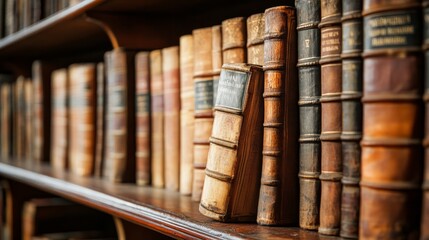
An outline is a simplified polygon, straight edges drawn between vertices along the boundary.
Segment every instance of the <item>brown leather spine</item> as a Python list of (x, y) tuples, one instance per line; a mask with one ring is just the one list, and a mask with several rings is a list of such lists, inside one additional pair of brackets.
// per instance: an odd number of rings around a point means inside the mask
[(106, 106), (106, 148), (105, 163), (103, 167), (103, 177), (112, 182), (130, 182), (135, 181), (135, 87), (135, 53), (121, 48), (111, 50), (105, 54), (107, 74), (106, 77), (106, 93), (107, 97)]
[(429, 239), (429, 175), (429, 0), (423, 0), (423, 10), (424, 28), (423, 37), (424, 35), (423, 43), (423, 47), (425, 59), (425, 90), (423, 98), (425, 105), (425, 134), (423, 142), (424, 149), (424, 168), (423, 183), (422, 187), (423, 191), (422, 213), (421, 228), (421, 235), (420, 239)]
[(180, 133), (180, 192), (185, 195), (192, 195), (193, 165), (193, 150), (194, 128), (194, 88), (193, 79), (194, 45), (193, 36), (189, 34), (190, 35), (185, 35), (180, 38), (180, 81), (181, 113), (180, 125), (181, 123)]
[(162, 60), (163, 82), (164, 112), (164, 155), (165, 163), (164, 167), (165, 175), (165, 187), (170, 190), (179, 191), (180, 151), (180, 86), (179, 63), (179, 47), (177, 46), (162, 49)]
[(321, 20), (319, 27), (321, 30), (321, 57), (320, 61), (321, 67), (321, 106), (322, 110), (321, 117), (321, 176), (320, 174), (321, 186), (320, 225), (318, 230), (320, 234), (329, 235), (338, 235), (340, 230), (341, 198), (341, 181), (342, 172), (341, 145), (340, 136), (342, 128), (341, 90), (342, 84), (342, 67), (340, 55), (342, 47), (341, 40), (342, 35), (341, 30), (341, 21), (342, 5), (340, 0), (331, 1), (325, 0), (321, 0)]
[(164, 111), (163, 85), (162, 66), (162, 55), (161, 50), (155, 50), (150, 52), (150, 82), (151, 104), (151, 121), (152, 125), (151, 144), (151, 174), (152, 186), (162, 188), (165, 186), (164, 163)]
[(223, 59), (223, 63), (245, 63), (247, 58), (246, 57), (246, 19), (243, 17), (237, 17), (222, 21), (222, 39)]
[(362, 150), (361, 203), (359, 237), (364, 238), (391, 239), (417, 239), (419, 234), (419, 227), (421, 194), (420, 190), (422, 173), (422, 148), (421, 143), (423, 132), (422, 78), (421, 33), (421, 10), (417, 1), (404, 0), (392, 2), (388, 1), (373, 1), (369, 0), (364, 2), (364, 62), (363, 121), (363, 138), (361, 142)]
[(217, 92), (220, 75), (221, 69), (223, 64), (222, 43), (222, 29), (221, 25), (214, 25), (216, 26), (212, 26), (212, 56), (213, 78), (213, 106), (215, 105), (216, 101)]
[(136, 56), (136, 60), (135, 64), (136, 70), (136, 183), (139, 185), (149, 185), (151, 178), (151, 125), (150, 102), (150, 60), (149, 52), (139, 52)]
[(97, 88), (96, 79), (96, 64), (88, 63), (86, 64), (74, 64), (69, 67), (70, 89), (70, 147), (69, 151), (70, 171), (74, 174), (81, 176), (88, 176), (93, 174), (95, 158), (96, 115), (96, 92)]
[(259, 13), (249, 16), (247, 19), (247, 35), (248, 33), (247, 42), (247, 62), (252, 64), (263, 65), (264, 63), (264, 42), (265, 24), (265, 20), (264, 13)]
[(24, 85), (25, 77), (21, 75), (16, 80), (14, 86), (14, 100), (13, 104), (14, 110), (14, 134), (13, 132), (14, 138), (14, 154), (15, 158), (21, 161), (24, 160), (25, 144), (25, 121), (24, 117), (25, 112), (24, 93)]
[(51, 83), (52, 87), (51, 91), (52, 95), (52, 116), (51, 137), (52, 141), (51, 152), (51, 166), (58, 169), (63, 170), (67, 168), (68, 164), (68, 146), (69, 142), (68, 135), (69, 124), (68, 107), (68, 97), (69, 93), (68, 82), (68, 74), (67, 69), (59, 69), (52, 72)]
[(26, 124), (25, 131), (25, 158), (27, 161), (31, 161), (33, 154), (33, 144), (32, 146), (33, 138), (33, 129), (31, 123), (33, 120), (33, 85), (31, 79), (27, 78), (25, 82), (24, 88), (25, 100), (25, 120)]
[(104, 63), (101, 62), (97, 64), (97, 71), (96, 75), (97, 79), (97, 110), (96, 117), (97, 115), (96, 124), (96, 148), (95, 157), (94, 176), (98, 177), (102, 177), (102, 171), (105, 154), (106, 149), (105, 146), (105, 124), (106, 120), (105, 115), (106, 109), (105, 105), (106, 101), (106, 77)]
[(281, 6), (267, 9), (265, 15), (264, 60), (264, 110), (263, 160), (260, 195), (259, 197), (257, 223), (264, 225), (295, 224), (298, 219), (298, 145), (298, 111), (297, 107), (298, 95), (298, 87), (296, 69), (297, 60), (296, 49), (296, 26), (295, 9), (291, 7)]
[(194, 152), (194, 174), (192, 190), (192, 201), (200, 201), (204, 183), (205, 171), (208, 156), (209, 144), (209, 138), (211, 134), (213, 123), (213, 75), (212, 52), (212, 39), (212, 27), (204, 28), (193, 30), (194, 44), (194, 73), (195, 113)]
[(0, 132), (2, 141), (1, 142), (1, 159), (9, 159), (11, 156), (11, 144), (12, 134), (11, 127), (12, 123), (11, 108), (11, 83), (7, 82), (3, 82), (1, 85), (1, 127)]

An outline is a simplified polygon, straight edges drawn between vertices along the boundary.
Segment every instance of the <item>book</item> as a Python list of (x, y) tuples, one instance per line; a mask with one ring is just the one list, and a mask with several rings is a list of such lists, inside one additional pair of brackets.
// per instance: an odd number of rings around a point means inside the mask
[(162, 49), (162, 63), (163, 85), (164, 109), (164, 160), (165, 188), (170, 190), (179, 191), (180, 171), (180, 84), (179, 61), (179, 45)]
[(116, 48), (105, 53), (106, 83), (106, 133), (106, 148), (103, 166), (103, 177), (109, 181), (114, 182), (134, 182), (135, 180), (135, 100), (135, 52), (120, 48)]
[(429, 239), (429, 229), (425, 226), (428, 226), (429, 222), (429, 50), (429, 0), (424, 0), (422, 4), (423, 6), (423, 50), (425, 62), (424, 71), (425, 87), (423, 98), (425, 106), (425, 117), (424, 122), (425, 126), (425, 133), (423, 141), (424, 151), (424, 159), (423, 182), (422, 187), (423, 191), (422, 196), (422, 204), (420, 234), (420, 239)]
[(299, 102), (298, 100), (300, 121), (299, 156), (300, 167), (299, 172), (300, 191), (299, 218), (299, 226), (304, 229), (313, 230), (317, 230), (319, 226), (320, 186), (320, 182), (321, 146), (320, 142), (321, 124), (321, 106), (320, 102), (321, 88), (321, 84), (320, 79), (321, 75), (319, 62), (320, 58), (320, 30), (317, 28), (320, 21), (320, 1), (314, 1), (296, 0), (295, 5), (297, 9), (297, 27), (298, 49), (298, 62), (297, 66), (299, 74)]
[(246, 41), (247, 37), (246, 32), (246, 19), (243, 17), (235, 17), (222, 21), (222, 51), (223, 63), (245, 63), (247, 58), (246, 57)]
[(20, 161), (24, 160), (25, 150), (25, 130), (26, 126), (25, 122), (25, 118), (24, 86), (25, 78), (23, 75), (19, 75), (14, 84), (13, 103), (13, 120), (15, 124), (12, 126), (14, 127), (13, 132), (14, 137), (13, 148), (13, 157)]
[(298, 219), (298, 207), (299, 190), (298, 167), (299, 162), (298, 153), (299, 121), (298, 116), (298, 86), (296, 68), (297, 61), (296, 48), (296, 25), (295, 8), (286, 6), (279, 6), (265, 10), (264, 60), (264, 121), (263, 125), (264, 129), (262, 155), (262, 170), (257, 219), (258, 224), (267, 225), (297, 224)]
[(97, 91), (96, 95), (97, 99), (96, 108), (96, 136), (95, 155), (94, 176), (98, 177), (102, 177), (103, 163), (104, 161), (106, 148), (105, 147), (105, 135), (106, 109), (105, 105), (106, 101), (106, 77), (104, 64), (105, 63), (101, 62), (97, 64), (96, 69), (97, 87)]
[(138, 185), (149, 185), (151, 178), (151, 131), (150, 96), (150, 65), (149, 52), (139, 52), (136, 56), (136, 98), (136, 181)]
[(194, 171), (192, 187), (192, 200), (199, 202), (201, 198), (202, 190), (204, 184), (205, 170), (208, 156), (209, 144), (209, 139), (211, 135), (213, 123), (213, 100), (214, 94), (212, 51), (212, 44), (207, 44), (212, 42), (212, 27), (194, 29), (192, 33), (194, 41), (194, 69), (193, 73), (194, 89), (194, 112), (195, 116), (194, 125)]
[(362, 8), (362, 1), (350, 1), (342, 0), (342, 66), (342, 91), (341, 95), (342, 105), (342, 130), (341, 134), (343, 175), (341, 181), (342, 185), (341, 208), (341, 219), (340, 236), (348, 238), (358, 238), (359, 226), (359, 213), (360, 189), (359, 185), (360, 177), (360, 161), (361, 157), (360, 150), (360, 142), (362, 135), (362, 107), (361, 103), (362, 91), (362, 62), (361, 55), (363, 47), (362, 36), (363, 38), (362, 25), (362, 18), (361, 14)]
[(24, 158), (28, 161), (30, 161), (33, 155), (33, 144), (32, 146), (33, 138), (33, 125), (31, 124), (33, 120), (33, 90), (34, 92), (32, 81), (30, 78), (27, 78), (24, 83), (24, 91), (25, 113), (25, 121), (26, 125), (25, 130), (25, 144), (24, 142), (25, 149)]
[(221, 70), (223, 62), (222, 43), (222, 29), (221, 25), (214, 25), (216, 26), (212, 26), (212, 59), (213, 81), (213, 106), (215, 105), (217, 92), (220, 75)]
[(405, 1), (393, 2), (368, 0), (363, 5), (364, 48), (363, 52), (363, 135), (361, 143), (361, 195), (359, 233), (359, 238), (400, 239), (417, 239), (420, 231), (421, 197), (421, 189), (423, 156), (422, 141), (424, 132), (422, 95), (423, 89), (423, 58), (421, 52), (422, 20), (420, 3), (416, 1)]
[(96, 64), (92, 63), (71, 64), (68, 69), (69, 73), (69, 87), (70, 99), (69, 122), (70, 126), (69, 149), (69, 168), (72, 173), (81, 176), (89, 176), (94, 173), (96, 136), (97, 87), (96, 70)]
[(321, 56), (320, 60), (321, 70), (321, 133), (320, 137), (321, 141), (321, 172), (320, 176), (321, 184), (320, 217), (320, 224), (318, 230), (320, 234), (329, 235), (338, 235), (340, 230), (341, 210), (341, 193), (342, 163), (341, 156), (342, 152), (340, 135), (342, 130), (342, 105), (341, 101), (342, 81), (342, 66), (340, 57), (342, 46), (341, 18), (342, 12), (342, 4), (340, 0), (331, 1), (325, 0), (321, 0), (321, 22), (318, 24), (321, 32)]
[(192, 195), (193, 166), (193, 156), (194, 120), (194, 94), (193, 73), (194, 51), (194, 42), (192, 34), (188, 34), (180, 37), (180, 104), (181, 102), (180, 116), (180, 184), (179, 188), (181, 193), (185, 195)]
[(12, 142), (13, 137), (12, 132), (13, 127), (12, 114), (12, 86), (9, 80), (5, 82), (2, 82), (1, 87), (1, 127), (0, 131), (1, 137), (1, 159), (10, 159), (12, 156)]
[(18, 21), (16, 13), (17, 5), (18, 1), (14, 0), (6, 0), (5, 7), (5, 36), (11, 35), (17, 31), (18, 31)]
[(199, 210), (204, 215), (219, 221), (250, 221), (255, 219), (257, 214), (258, 194), (260, 183), (261, 164), (263, 108), (263, 72), (261, 66), (242, 64), (224, 64), (222, 68), (215, 108), (215, 114), (212, 134), (210, 138), (210, 143), (203, 190)]
[(58, 69), (52, 72), (51, 82), (52, 104), (51, 102), (52, 116), (51, 137), (52, 141), (51, 152), (51, 167), (58, 169), (66, 169), (68, 166), (68, 161), (69, 151), (68, 147), (69, 143), (69, 132), (70, 128), (69, 123), (70, 116), (69, 115), (69, 81), (68, 72), (66, 68), (61, 68), (63, 69)]
[(247, 62), (252, 64), (263, 65), (264, 63), (264, 44), (265, 24), (265, 20), (264, 13), (258, 13), (252, 15), (248, 17), (246, 21), (247, 25)]
[(164, 107), (163, 86), (162, 63), (162, 54), (161, 50), (154, 50), (150, 52), (150, 85), (151, 123), (151, 127), (152, 131), (151, 136), (151, 178), (152, 186), (162, 188), (165, 186), (164, 159)]

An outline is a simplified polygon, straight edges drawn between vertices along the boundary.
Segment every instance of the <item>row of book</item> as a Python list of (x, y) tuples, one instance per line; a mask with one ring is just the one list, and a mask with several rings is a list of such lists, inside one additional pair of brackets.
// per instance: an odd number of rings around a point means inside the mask
[[(21, 158), (19, 146), (33, 146), (31, 160), (51, 159), (52, 164), (84, 176), (94, 174), (116, 182), (135, 180), (138, 184), (177, 190), (200, 202), (200, 212), (219, 221), (245, 221), (254, 220), (263, 225), (292, 224), (299, 222), (300, 227), (326, 234), (354, 238), (411, 238), (421, 236), (428, 237), (428, 197), (425, 191), (425, 204), (422, 208), (423, 147), (423, 104), (423, 59), (422, 44), (429, 36), (421, 37), (423, 30), (429, 27), (426, 8), (422, 8), (421, 1), (407, 0), (396, 3), (373, 1), (306, 1), (296, 0), (296, 8), (283, 6), (267, 9), (264, 14), (226, 19), (221, 25), (194, 30), (192, 34), (181, 37), (179, 46), (138, 53), (124, 49), (115, 49), (106, 53), (104, 64), (75, 64), (65, 69), (50, 71), (48, 65), (38, 61), (33, 63), (33, 81), (17, 80), (14, 85), (2, 84), (7, 100), (1, 102), (2, 114), (12, 101), (17, 116), (12, 125), (15, 132), (1, 137), (2, 151), (11, 138), (13, 156)], [(17, 142), (25, 142), (25, 113), (20, 110), (28, 105), (30, 109), (29, 119), (34, 118), (32, 145)], [(25, 96), (26, 82), (33, 82), (33, 104), (20, 103)], [(2, 126), (9, 129), (5, 123), (13, 114), (1, 116)]]
[(0, 0), (0, 37), (4, 37), (12, 34), (56, 13), (73, 5), (77, 4), (84, 0)]

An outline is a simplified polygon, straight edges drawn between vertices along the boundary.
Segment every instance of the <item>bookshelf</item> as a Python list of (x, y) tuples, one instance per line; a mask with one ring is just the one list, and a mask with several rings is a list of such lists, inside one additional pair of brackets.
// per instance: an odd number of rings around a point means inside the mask
[[(0, 40), (0, 70), (20, 74), (29, 75), (31, 71), (31, 63), (36, 59), (59, 63), (64, 66), (77, 61), (102, 61), (104, 52), (118, 46), (136, 50), (147, 50), (165, 47), (177, 44), (181, 35), (186, 34), (197, 28), (219, 24), (223, 20), (231, 17), (244, 16), (263, 11), (269, 7), (280, 5), (292, 5), (293, 1), (272, 0), (268, 1), (242, 0), (232, 2), (224, 0), (215, 1), (193, 0), (176, 1), (160, 0), (86, 0), (76, 5), (61, 11), (41, 21)], [(0, 159), (0, 178), (10, 181), (15, 206), (13, 211), (16, 223), (20, 222), (20, 206), (26, 198), (44, 196), (60, 196), (117, 217), (121, 230), (117, 231), (120, 239), (136, 239), (145, 236), (154, 239), (168, 239), (172, 238), (191, 239), (318, 239), (319, 235), (315, 232), (306, 231), (295, 227), (268, 227), (260, 226), (255, 223), (231, 224), (216, 222), (200, 214), (198, 210), (198, 203), (191, 201), (191, 198), (168, 190), (137, 186), (131, 183), (115, 184), (96, 178), (84, 178), (74, 176), (64, 171), (53, 170), (48, 164), (48, 158), (41, 165), (29, 164), (30, 161)], [(12, 230), (16, 236), (20, 234), (20, 225), (15, 223)], [(20, 194), (25, 189), (25, 195)]]

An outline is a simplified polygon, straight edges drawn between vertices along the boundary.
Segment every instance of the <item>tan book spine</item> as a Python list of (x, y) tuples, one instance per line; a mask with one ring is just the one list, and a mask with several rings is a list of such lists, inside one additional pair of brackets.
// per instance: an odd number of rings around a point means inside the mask
[(217, 25), (212, 27), (212, 56), (213, 78), (213, 104), (215, 104), (216, 100), (218, 86), (220, 75), (221, 69), (223, 64), (222, 43), (222, 29), (221, 25)]
[(24, 91), (24, 87), (25, 77), (21, 75), (17, 79), (14, 86), (14, 124), (15, 122), (14, 129), (14, 157), (19, 160), (24, 160), (25, 145), (25, 130), (26, 126), (25, 121), (25, 112)]
[(30, 78), (26, 78), (24, 89), (25, 93), (25, 122), (26, 126), (25, 131), (25, 157), (27, 161), (31, 159), (33, 155), (33, 149), (32, 145), (33, 137), (33, 131), (32, 124), (31, 124), (33, 120), (33, 86), (32, 82)]
[(68, 74), (67, 69), (59, 69), (52, 72), (51, 92), (52, 94), (52, 116), (51, 137), (52, 141), (51, 152), (51, 167), (58, 169), (66, 169), (68, 164), (68, 131), (69, 127), (68, 104), (68, 96), (69, 92), (68, 87)]
[(180, 38), (180, 96), (181, 100), (180, 139), (180, 192), (185, 195), (192, 195), (193, 166), (193, 150), (194, 128), (194, 96), (193, 73), (194, 51), (194, 43), (192, 35), (185, 35)]
[(265, 13), (264, 63), (264, 118), (263, 156), (263, 160), (257, 222), (263, 225), (294, 224), (298, 221), (298, 194), (299, 190), (298, 181), (298, 124), (298, 88), (296, 68), (297, 61), (296, 50), (296, 24), (295, 9), (291, 7), (280, 6), (267, 9)]
[(164, 157), (165, 163), (164, 167), (165, 175), (165, 187), (170, 190), (179, 191), (180, 157), (180, 85), (179, 62), (179, 46), (175, 46), (162, 49), (162, 60), (163, 82), (164, 112)]
[(264, 13), (260, 13), (249, 16), (247, 19), (247, 62), (252, 64), (263, 65), (264, 63), (264, 42), (265, 24), (265, 20)]
[(106, 83), (105, 64), (101, 62), (97, 64), (97, 71), (96, 75), (97, 79), (97, 111), (96, 116), (97, 114), (96, 125), (96, 148), (95, 157), (94, 176), (98, 177), (102, 177), (102, 173), (103, 165), (105, 154), (105, 124), (106, 120), (105, 115), (106, 109), (105, 104), (106, 100)]
[(222, 22), (222, 39), (223, 59), (223, 63), (245, 63), (247, 58), (246, 57), (246, 19), (243, 17), (237, 17), (235, 18), (227, 19)]
[(163, 85), (162, 66), (162, 55), (161, 50), (155, 50), (150, 52), (150, 81), (151, 103), (151, 109), (152, 113), (151, 117), (152, 127), (151, 141), (152, 157), (151, 155), (152, 184), (154, 187), (158, 187), (162, 188), (165, 184), (164, 165), (164, 113)]
[(136, 181), (138, 185), (150, 185), (151, 175), (151, 143), (150, 139), (151, 135), (150, 106), (150, 65), (149, 52), (139, 52), (136, 56), (136, 122)]
[(11, 123), (12, 125), (11, 119), (12, 121), (11, 110), (11, 90), (12, 88), (10, 83), (3, 83), (1, 86), (1, 102), (2, 106), (1, 111), (1, 120), (2, 118), (1, 127), (1, 135), (2, 143), (1, 141), (2, 146), (1, 151), (1, 155), (2, 159), (9, 159), (11, 156), (11, 144), (12, 134), (11, 130), (12, 128)]
[(212, 28), (210, 27), (193, 30), (194, 44), (194, 71), (193, 76), (194, 80), (195, 102), (195, 111), (194, 152), (194, 171), (192, 191), (192, 201), (200, 201), (202, 190), (204, 184), (205, 170), (208, 156), (209, 144), (209, 139), (212, 131), (213, 121), (213, 76), (212, 53), (212, 45), (207, 43), (212, 42)]
[(93, 173), (95, 157), (96, 105), (96, 65), (91, 63), (86, 64), (74, 64), (69, 67), (70, 89), (70, 149), (69, 153), (70, 169), (72, 173), (81, 176), (88, 176)]

